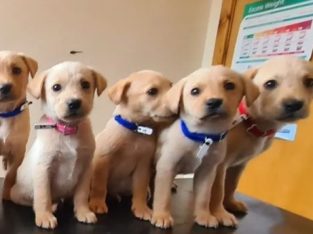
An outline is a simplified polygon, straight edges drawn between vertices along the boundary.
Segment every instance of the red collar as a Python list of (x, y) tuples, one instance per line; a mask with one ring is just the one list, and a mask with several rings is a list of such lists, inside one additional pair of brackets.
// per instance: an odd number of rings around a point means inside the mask
[(46, 119), (49, 124), (54, 125), (54, 127), (56, 130), (64, 135), (74, 135), (76, 134), (78, 130), (78, 126), (76, 125), (71, 125), (61, 122), (56, 122), (51, 118), (46, 116)]
[(244, 102), (241, 102), (238, 108), (241, 116), (244, 120), (243, 121), (246, 126), (246, 128), (247, 132), (257, 137), (273, 137), (276, 132), (276, 129), (269, 129), (265, 131), (264, 131), (260, 129), (249, 115), (245, 104)]

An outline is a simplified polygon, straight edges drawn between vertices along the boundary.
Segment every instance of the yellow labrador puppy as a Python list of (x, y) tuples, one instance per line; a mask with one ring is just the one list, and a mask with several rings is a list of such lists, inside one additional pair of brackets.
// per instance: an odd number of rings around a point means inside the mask
[(75, 215), (79, 222), (92, 223), (96, 222), (96, 215), (88, 209), (88, 197), (90, 182), (91, 162), (95, 147), (95, 143), (88, 115), (92, 108), (95, 89), (99, 96), (105, 88), (106, 84), (104, 77), (92, 69), (78, 62), (63, 62), (47, 70), (33, 79), (29, 86), (30, 93), (36, 98), (41, 98), (44, 114), (37, 126), (37, 136), (30, 150), (18, 170), (16, 183), (11, 190), (11, 199), (16, 203), (24, 205), (32, 205), (35, 212), (35, 221), (37, 226), (45, 228), (55, 228), (58, 223), (53, 213), (52, 205), (61, 199), (73, 196)]
[(309, 62), (303, 61), (294, 57), (282, 56), (270, 60), (265, 63), (258, 69), (253, 69), (248, 72), (250, 77), (259, 88), (261, 93), (257, 100), (251, 106), (247, 107), (245, 101), (241, 104), (239, 110), (244, 119), (240, 124), (230, 131), (227, 141), (227, 154), (221, 165), (219, 166), (216, 179), (214, 184), (212, 206), (215, 211), (220, 214), (220, 222), (226, 226), (235, 224), (229, 218), (223, 207), (223, 199), (226, 210), (244, 213), (248, 212), (245, 204), (235, 199), (234, 194), (241, 174), (249, 160), (268, 149), (273, 141), (275, 132), (287, 123), (296, 121), (307, 117), (309, 113), (309, 108), (313, 95), (313, 65)]
[(224, 158), (226, 151), (226, 142), (224, 139), (236, 113), (237, 108), (244, 94), (249, 105), (258, 97), (258, 88), (248, 79), (246, 79), (239, 74), (223, 66), (214, 66), (204, 69), (200, 69), (191, 74), (174, 85), (168, 93), (170, 106), (172, 111), (180, 114), (180, 118), (161, 133), (157, 153), (157, 158), (155, 186), (152, 222), (155, 226), (162, 228), (167, 228), (173, 226), (173, 219), (170, 213), (170, 203), (171, 187), (174, 177), (179, 173), (190, 173), (195, 172), (194, 183), (194, 191), (195, 205), (194, 210), (195, 222), (200, 225), (207, 227), (216, 227), (218, 224), (217, 218), (213, 215), (209, 208), (211, 192), (211, 188), (215, 177), (215, 173), (217, 166)]
[(9, 199), (10, 190), (15, 181), (16, 173), (18, 167), (21, 163), (24, 156), (29, 135), (30, 125), (28, 105), (29, 104), (26, 99), (26, 92), (29, 74), (33, 77), (37, 71), (37, 62), (33, 59), (23, 54), (9, 51), (0, 51), (0, 153), (3, 157), (3, 164), (5, 169), (9, 169), (5, 177), (3, 189), (3, 199)]
[(173, 113), (168, 109), (164, 99), (166, 92), (171, 88), (171, 82), (158, 72), (146, 70), (133, 73), (128, 77), (119, 81), (109, 89), (109, 97), (117, 106), (112, 119), (110, 119), (105, 128), (96, 138), (96, 150), (93, 162), (93, 173), (92, 186), (89, 205), (92, 210), (97, 213), (108, 213), (108, 208), (105, 201), (108, 193), (112, 195), (127, 194), (132, 196), (132, 211), (136, 217), (145, 220), (150, 220), (151, 216), (151, 211), (147, 204), (147, 194), (153, 160), (155, 151), (158, 128), (162, 122), (172, 118)]

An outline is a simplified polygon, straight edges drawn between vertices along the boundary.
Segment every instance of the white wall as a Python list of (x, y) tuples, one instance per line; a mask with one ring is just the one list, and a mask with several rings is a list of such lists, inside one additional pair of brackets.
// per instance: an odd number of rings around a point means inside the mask
[[(222, 1), (204, 0), (91, 0), (30, 0), (26, 1), (14, 0), (1, 0), (0, 26), (1, 30), (0, 43), (0, 50), (5, 49), (25, 52), (38, 60), (41, 71), (63, 60), (79, 60), (96, 68), (106, 76), (110, 85), (134, 71), (141, 69), (154, 69), (162, 72), (174, 82), (201, 66), (205, 44), (213, 44), (216, 37), (206, 39), (206, 32), (217, 27), (218, 18), (208, 23), (210, 12), (220, 11), (209, 7), (216, 7), (216, 2)], [(91, 116), (95, 133), (101, 130), (112, 113), (113, 107), (105, 94), (96, 100), (94, 111)], [(31, 117), (32, 125), (41, 115), (39, 102), (35, 101), (31, 107)], [(70, 55), (69, 50), (82, 50), (84, 54)], [(30, 142), (34, 136), (33, 130)]]

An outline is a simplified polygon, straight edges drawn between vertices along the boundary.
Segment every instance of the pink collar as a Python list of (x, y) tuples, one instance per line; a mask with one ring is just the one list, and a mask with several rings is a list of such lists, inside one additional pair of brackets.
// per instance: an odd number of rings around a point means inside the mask
[(61, 122), (56, 122), (52, 119), (49, 117), (45, 116), (45, 118), (48, 124), (54, 125), (54, 127), (56, 130), (64, 135), (72, 135), (76, 134), (78, 130), (78, 126), (76, 125), (71, 125)]

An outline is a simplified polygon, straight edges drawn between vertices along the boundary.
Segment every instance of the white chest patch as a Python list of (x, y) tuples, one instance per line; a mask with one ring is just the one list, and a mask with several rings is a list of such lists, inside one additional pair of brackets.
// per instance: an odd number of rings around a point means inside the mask
[(0, 121), (0, 138), (4, 145), (6, 141), (6, 140), (9, 135), (10, 131), (10, 125), (5, 121)]

